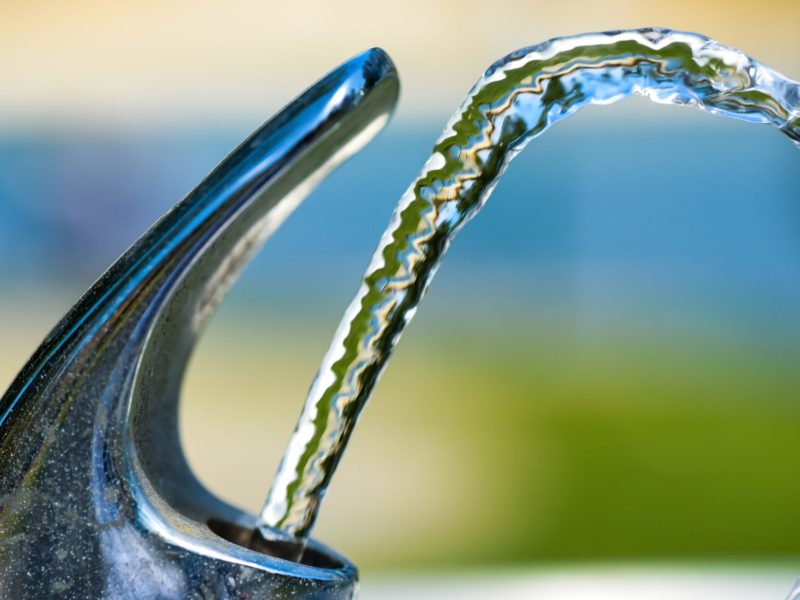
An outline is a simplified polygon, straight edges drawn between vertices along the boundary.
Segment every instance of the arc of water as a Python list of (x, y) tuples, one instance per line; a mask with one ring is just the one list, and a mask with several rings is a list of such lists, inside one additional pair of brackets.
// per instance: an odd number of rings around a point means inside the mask
[(800, 147), (800, 85), (738, 51), (696, 34), (660, 29), (639, 29), (560, 38), (514, 52), (491, 66), (476, 84), (448, 124), (421, 173), (400, 200), (363, 279), (360, 289), (347, 309), (315, 379), (260, 516), (262, 535), (303, 539), (312, 529), (321, 501), (356, 422), (390, 354), (424, 294), (446, 250), (461, 227), (481, 209), (509, 161), (533, 139), (588, 104), (611, 104), (633, 95), (643, 95), (658, 103), (693, 106), (714, 114), (776, 127)]

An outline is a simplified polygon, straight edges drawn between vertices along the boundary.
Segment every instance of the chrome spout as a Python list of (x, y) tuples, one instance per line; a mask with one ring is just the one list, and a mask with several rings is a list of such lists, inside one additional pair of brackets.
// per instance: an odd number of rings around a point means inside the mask
[(300, 562), (288, 561), (249, 546), (256, 518), (222, 502), (205, 489), (190, 472), (181, 449), (177, 426), (177, 406), (182, 376), (199, 334), (222, 296), (252, 255), (326, 174), (371, 139), (387, 121), (397, 99), (399, 84), (392, 62), (380, 48), (359, 54), (323, 78), (247, 139), (112, 266), (57, 325), (0, 400), (0, 598), (158, 598), (351, 597), (357, 585), (357, 569), (343, 557), (313, 541)]

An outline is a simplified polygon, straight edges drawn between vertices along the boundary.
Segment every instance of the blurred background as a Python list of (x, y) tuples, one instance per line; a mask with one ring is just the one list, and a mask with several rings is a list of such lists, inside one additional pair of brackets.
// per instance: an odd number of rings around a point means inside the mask
[[(589, 108), (530, 145), (511, 167), (483, 212), (459, 237), (372, 398), (326, 500), (315, 535), (352, 558), (368, 582), (374, 574), (561, 568), (565, 565), (664, 564), (776, 567), (797, 565), (800, 390), (800, 217), (797, 149), (773, 130), (634, 99), (614, 107)], [(359, 2), (146, 1), (124, 4), (78, 0), (68, 3), (0, 0), (0, 332), (0, 385), (5, 388), (49, 329), (104, 269), (252, 130), (326, 71), (367, 47), (382, 46), (395, 59), (404, 86), (399, 110), (384, 134), (325, 181), (264, 248), (223, 305), (194, 357), (185, 387), (181, 424), (188, 457), (203, 482), (231, 502), (255, 511), (263, 499), (314, 372), (400, 195), (416, 175), (447, 119), (485, 67), (516, 48), (568, 33), (656, 25), (700, 32), (739, 48), (795, 79), (800, 78), (800, 4), (795, 0), (744, 2), (616, 0), (601, 3), (494, 0)]]

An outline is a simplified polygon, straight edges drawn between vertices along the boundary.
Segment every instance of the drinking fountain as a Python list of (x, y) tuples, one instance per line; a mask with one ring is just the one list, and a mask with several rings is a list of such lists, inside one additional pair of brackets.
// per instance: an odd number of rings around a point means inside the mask
[(0, 598), (133, 598), (350, 598), (357, 587), (357, 567), (333, 551), (311, 540), (299, 561), (280, 559), (280, 545), (251, 540), (255, 518), (211, 495), (191, 473), (179, 443), (177, 409), (181, 379), (195, 341), (222, 296), (249, 258), (328, 172), (370, 140), (384, 126), (397, 101), (399, 86), (393, 63), (381, 49), (372, 49), (360, 54), (325, 76), (249, 137), (111, 267), (77, 303), (41, 344), (0, 402)]
[(449, 123), (419, 175), (403, 197), (323, 361), (262, 512), (256, 518), (214, 497), (192, 475), (180, 446), (176, 417), (181, 381), (192, 350), (206, 322), (247, 261), (329, 171), (366, 144), (386, 123), (399, 97), (398, 77), (390, 59), (381, 49), (367, 50), (325, 76), (249, 137), (154, 226), (97, 281), (47, 337), (0, 400), (0, 595), (4, 598), (350, 598), (358, 592), (357, 568), (346, 559), (308, 536), (326, 490), (359, 414), (456, 233), (483, 207), (508, 163), (532, 140), (588, 104), (608, 104), (638, 93), (657, 102), (693, 106), (711, 113), (773, 126), (800, 146), (800, 86), (740, 52), (696, 34), (649, 28), (559, 38), (514, 52), (489, 67)]

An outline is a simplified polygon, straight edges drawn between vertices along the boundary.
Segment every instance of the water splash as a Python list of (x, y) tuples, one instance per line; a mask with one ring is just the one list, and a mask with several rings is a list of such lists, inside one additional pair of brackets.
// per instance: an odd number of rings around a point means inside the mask
[(775, 126), (800, 147), (800, 85), (740, 52), (699, 35), (660, 29), (641, 29), (560, 38), (514, 52), (491, 66), (470, 92), (463, 104), (451, 119), (420, 174), (401, 199), (373, 257), (357, 295), (347, 309), (312, 386), (260, 517), (260, 532), (269, 539), (305, 539), (313, 525), (321, 501), (359, 415), (402, 332), (413, 315), (444, 254), (460, 228), (482, 208), (507, 164), (526, 144), (556, 123), (589, 104), (609, 104), (633, 95), (643, 95), (658, 103), (687, 105), (732, 118)]
[(786, 600), (796, 600), (800, 599), (800, 579), (796, 584), (792, 591), (789, 595)]

